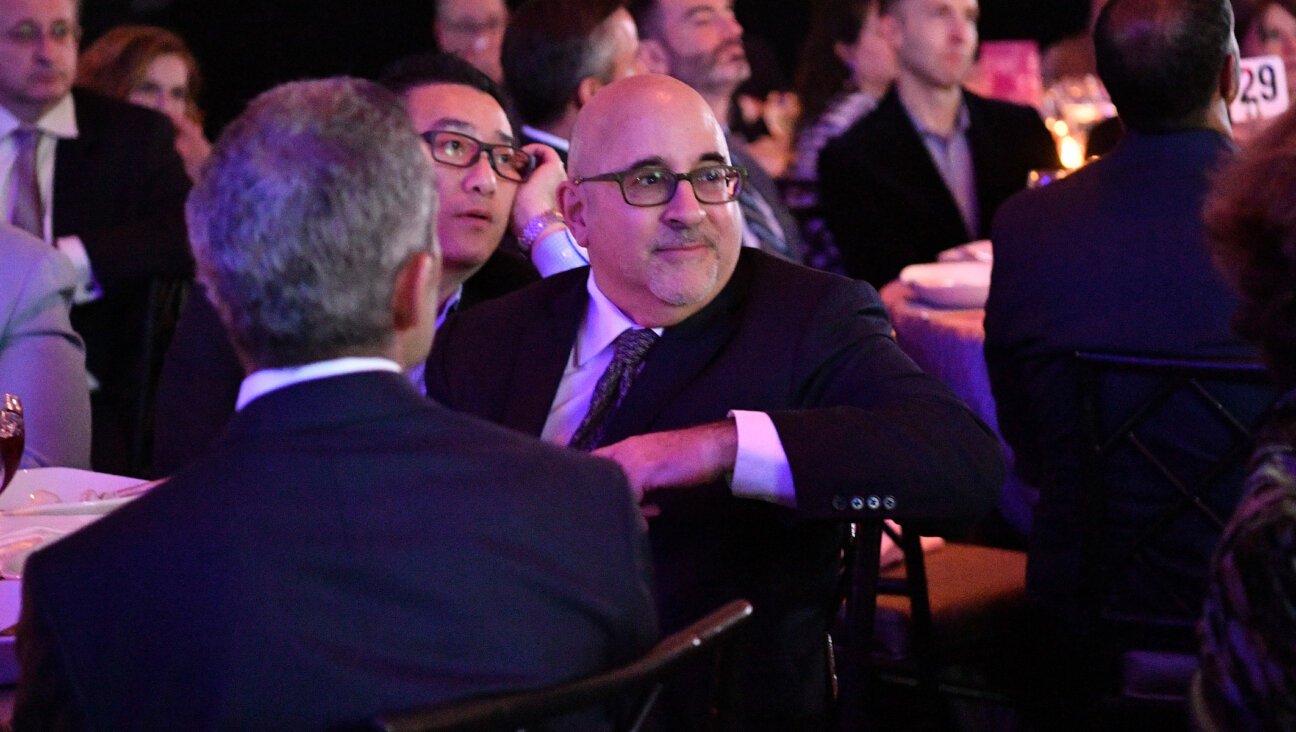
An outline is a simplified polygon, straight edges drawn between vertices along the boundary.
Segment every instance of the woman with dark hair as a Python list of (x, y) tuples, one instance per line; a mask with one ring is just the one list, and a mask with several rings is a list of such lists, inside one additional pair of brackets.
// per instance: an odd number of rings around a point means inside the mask
[(1224, 531), (1214, 557), (1201, 626), (1201, 672), (1194, 700), (1203, 729), (1254, 730), (1296, 730), (1296, 113), (1294, 109), (1276, 120), (1218, 178), (1206, 207), (1207, 234), (1217, 264), (1240, 294), (1240, 304), (1234, 316), (1234, 328), (1240, 335), (1257, 343), (1273, 375), (1290, 391), (1275, 404), (1252, 457), (1246, 495)]
[(874, 108), (896, 76), (895, 51), (883, 34), (879, 0), (827, 0), (819, 6), (804, 45), (796, 77), (796, 85), (801, 105), (801, 115), (797, 129), (796, 157), (793, 170), (794, 178), (801, 180), (815, 180), (819, 152), (828, 141), (839, 135)]
[(128, 101), (161, 112), (171, 119), (176, 129), (176, 148), (191, 179), (195, 178), (199, 167), (210, 154), (211, 147), (202, 130), (202, 114), (195, 101), (201, 82), (195, 58), (180, 37), (166, 29), (150, 26), (121, 26), (108, 31), (81, 54), (78, 64), (76, 84), (111, 97)]

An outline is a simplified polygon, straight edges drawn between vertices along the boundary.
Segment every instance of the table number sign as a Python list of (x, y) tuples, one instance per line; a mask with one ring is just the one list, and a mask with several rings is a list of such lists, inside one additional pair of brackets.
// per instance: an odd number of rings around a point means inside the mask
[(1284, 64), (1281, 57), (1273, 55), (1240, 59), (1239, 92), (1229, 109), (1233, 122), (1242, 122), (1273, 118), (1286, 110), (1289, 104), (1288, 91)]

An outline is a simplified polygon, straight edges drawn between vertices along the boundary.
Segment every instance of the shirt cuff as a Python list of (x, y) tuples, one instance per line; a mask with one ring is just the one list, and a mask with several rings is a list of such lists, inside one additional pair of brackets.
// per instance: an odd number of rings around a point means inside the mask
[(771, 418), (766, 413), (753, 411), (733, 410), (727, 415), (735, 420), (738, 444), (731, 489), (734, 496), (767, 501), (790, 508), (795, 508), (797, 504), (791, 471), (785, 451)]
[(532, 248), (530, 256), (533, 263), (543, 278), (560, 272), (588, 265), (588, 259), (585, 249), (578, 245), (567, 228), (563, 227), (537, 241)]
[(72, 264), (76, 277), (76, 287), (73, 294), (73, 304), (77, 305), (87, 303), (99, 299), (103, 293), (95, 278), (87, 252), (83, 243), (77, 236), (64, 236), (55, 240), (55, 248), (66, 256)]

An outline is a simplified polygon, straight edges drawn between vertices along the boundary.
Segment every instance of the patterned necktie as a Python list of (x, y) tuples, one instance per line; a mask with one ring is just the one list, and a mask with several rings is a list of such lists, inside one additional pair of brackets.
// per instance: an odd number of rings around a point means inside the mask
[(632, 382), (642, 368), (644, 357), (659, 337), (652, 329), (626, 329), (614, 341), (615, 352), (611, 362), (596, 384), (592, 394), (589, 410), (569, 442), (569, 447), (588, 452), (598, 446), (612, 414), (628, 392)]
[(16, 153), (10, 180), (10, 201), (9, 222), (16, 226), (29, 232), (39, 238), (44, 239), (44, 217), (36, 171), (36, 151), (41, 132), (31, 127), (20, 127), (12, 132)]

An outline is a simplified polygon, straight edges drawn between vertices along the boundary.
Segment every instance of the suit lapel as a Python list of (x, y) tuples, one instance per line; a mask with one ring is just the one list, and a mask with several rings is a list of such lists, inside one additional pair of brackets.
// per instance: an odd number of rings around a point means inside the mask
[(75, 233), (81, 228), (78, 212), (85, 210), (84, 193), (92, 183), (87, 178), (101, 167), (93, 161), (98, 126), (85, 118), (86, 113), (84, 100), (74, 94), (75, 112), (78, 130), (78, 138), (59, 140), (56, 146), (53, 195), (53, 225), (55, 238)]
[(582, 268), (555, 276), (572, 280), (547, 302), (541, 305), (536, 322), (526, 329), (521, 341), (516, 346), (516, 353), (506, 392), (509, 396), (500, 422), (504, 425), (537, 437), (542, 431), (586, 309), (589, 296), (585, 286), (588, 269)]

